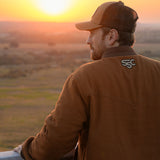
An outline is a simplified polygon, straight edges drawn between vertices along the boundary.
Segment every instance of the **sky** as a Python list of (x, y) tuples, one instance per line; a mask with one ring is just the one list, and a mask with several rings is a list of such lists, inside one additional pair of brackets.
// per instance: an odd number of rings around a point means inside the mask
[[(107, 1), (103, 0), (0, 0), (0, 21), (36, 21), (57, 22), (74, 22), (85, 21), (89, 20), (98, 6)], [(123, 0), (124, 4), (136, 10), (139, 16), (139, 22), (142, 23), (160, 23), (160, 0)]]

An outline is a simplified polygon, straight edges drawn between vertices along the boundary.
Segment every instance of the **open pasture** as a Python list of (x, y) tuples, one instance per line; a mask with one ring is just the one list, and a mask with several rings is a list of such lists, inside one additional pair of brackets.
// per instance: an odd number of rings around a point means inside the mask
[[(74, 71), (78, 66), (89, 61), (89, 47), (85, 44), (57, 44), (50, 46), (47, 44), (26, 44), (19, 44), (19, 47), (15, 48), (11, 48), (8, 44), (0, 44), (0, 56), (5, 59), (0, 59), (0, 151), (9, 150), (15, 147), (19, 144), (23, 142), (28, 136), (35, 135), (39, 131), (43, 124), (45, 118), (55, 106), (57, 100), (63, 85), (68, 75)], [(146, 52), (155, 53), (160, 55), (160, 49), (159, 44), (136, 44), (134, 48), (137, 52), (142, 54)], [(159, 59), (159, 56), (153, 58)]]

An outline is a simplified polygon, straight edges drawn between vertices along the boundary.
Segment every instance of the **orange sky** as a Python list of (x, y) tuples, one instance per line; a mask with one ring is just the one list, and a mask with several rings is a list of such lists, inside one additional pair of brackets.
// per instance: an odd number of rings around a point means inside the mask
[[(98, 6), (104, 2), (108, 2), (104, 0), (0, 0), (0, 21), (41, 21), (62, 22), (73, 22), (89, 20), (92, 15), (97, 7)], [(152, 23), (160, 23), (160, 1), (158, 0), (123, 0), (124, 3), (129, 6), (135, 9), (138, 13), (140, 18), (139, 17), (139, 22)], [(48, 12), (50, 11), (51, 13), (52, 7), (54, 11), (58, 9), (58, 7), (62, 7), (60, 12), (55, 14), (56, 13), (50, 14)], [(65, 4), (63, 7), (58, 4), (56, 4), (60, 2), (61, 4)], [(47, 6), (48, 4), (48, 11), (47, 13)]]

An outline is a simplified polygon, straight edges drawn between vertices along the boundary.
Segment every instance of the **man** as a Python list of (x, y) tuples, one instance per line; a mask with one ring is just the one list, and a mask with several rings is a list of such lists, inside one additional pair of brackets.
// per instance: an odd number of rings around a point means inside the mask
[(126, 6), (121, 2), (108, 2), (101, 5), (96, 11), (92, 17), (91, 21), (76, 24), (76, 27), (81, 30), (91, 31), (87, 42), (90, 46), (92, 59), (97, 61), (86, 64), (82, 66), (72, 74), (67, 79), (55, 108), (47, 118), (41, 131), (35, 137), (31, 137), (26, 140), (22, 147), (22, 154), (26, 160), (58, 160), (75, 147), (78, 141), (78, 160), (151, 160), (156, 160), (160, 159), (160, 84), (160, 63), (145, 57), (136, 54), (131, 47), (134, 42), (134, 33), (138, 16), (134, 10)]

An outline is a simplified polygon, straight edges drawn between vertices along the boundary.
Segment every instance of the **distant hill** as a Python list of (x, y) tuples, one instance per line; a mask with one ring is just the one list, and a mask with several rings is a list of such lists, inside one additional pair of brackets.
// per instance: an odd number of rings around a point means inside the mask
[(135, 33), (136, 37), (136, 42), (139, 43), (160, 43), (160, 24), (143, 24), (139, 23), (137, 26), (136, 35)]
[(75, 24), (73, 23), (61, 23), (43, 22), (0, 22), (0, 41), (1, 43), (5, 43), (9, 41), (15, 41), (25, 43), (23, 42), (32, 43), (40, 43), (38, 42), (44, 43), (42, 42), (49, 43), (70, 43), (72, 42), (77, 43), (83, 34), (77, 34), (79, 31), (75, 28)]
[[(5, 22), (1, 21), (0, 24), (0, 43), (7, 43), (5, 42), (15, 41), (19, 43), (40, 43), (38, 42), (45, 43), (84, 43), (86, 38), (87, 38), (88, 32), (81, 32), (76, 29), (74, 23), (64, 23), (44, 22)], [(147, 24), (139, 23), (137, 24), (136, 37), (136, 42), (139, 43), (160, 43), (160, 24)]]
[[(16, 22), (0, 21), (0, 33), (5, 32), (14, 32), (12, 31), (19, 32), (47, 32), (45, 33), (50, 32), (67, 32), (76, 31), (75, 24), (76, 23), (64, 23), (46, 22)], [(142, 30), (146, 29), (153, 30), (160, 30), (160, 24), (152, 24), (138, 23), (137, 26), (137, 30)]]
[(76, 30), (74, 26), (74, 23), (62, 23), (46, 22), (14, 22), (0, 21), (0, 33), (5, 32), (31, 32), (29, 33), (34, 32), (41, 32), (45, 33), (52, 32), (67, 32), (74, 31)]
[(137, 29), (138, 31), (143, 30), (149, 30), (150, 31), (155, 30), (159, 30), (160, 32), (160, 23), (138, 23), (137, 25)]

